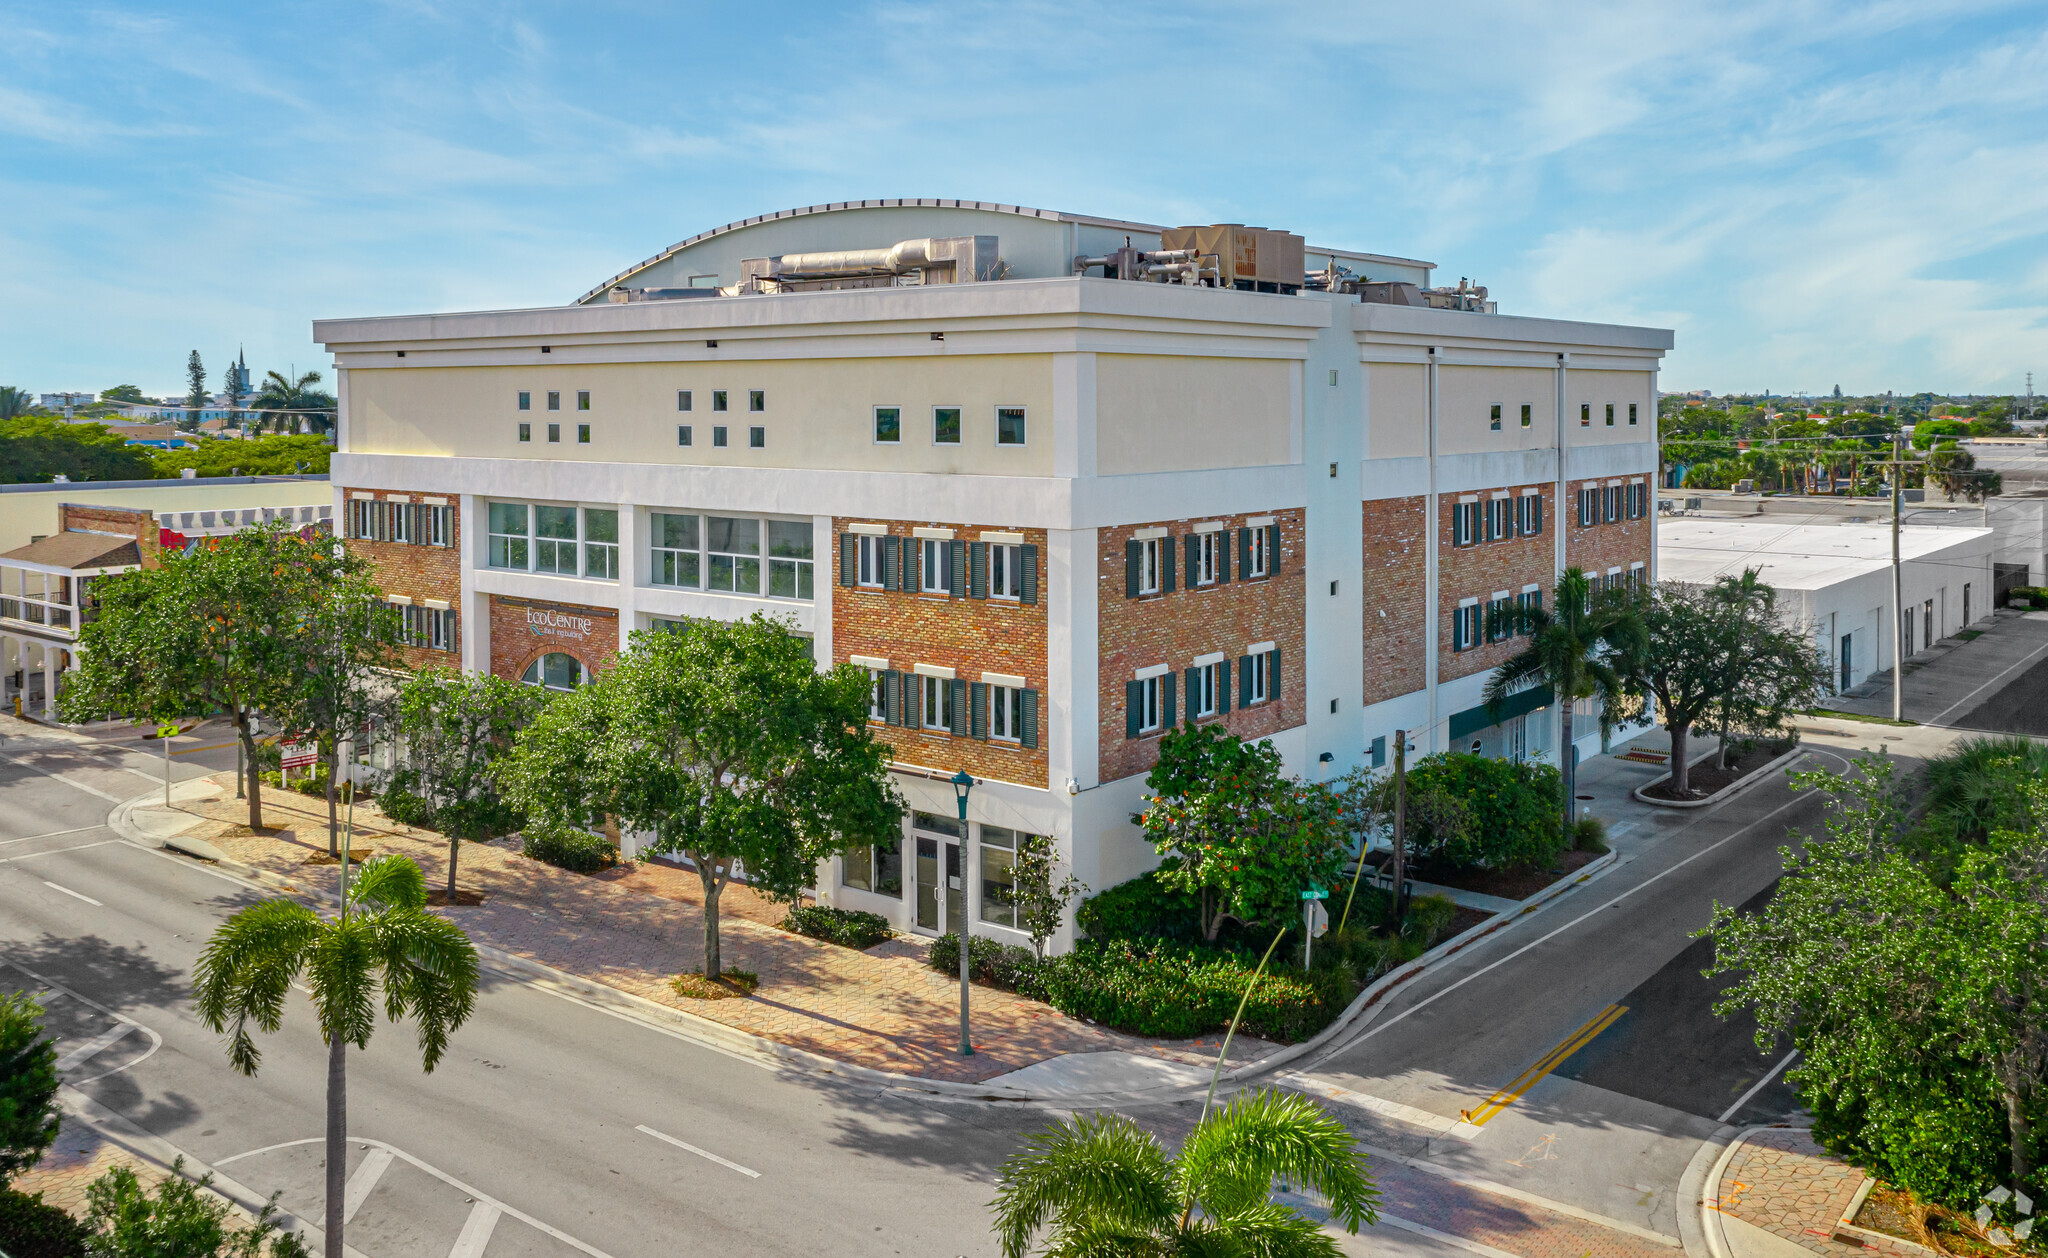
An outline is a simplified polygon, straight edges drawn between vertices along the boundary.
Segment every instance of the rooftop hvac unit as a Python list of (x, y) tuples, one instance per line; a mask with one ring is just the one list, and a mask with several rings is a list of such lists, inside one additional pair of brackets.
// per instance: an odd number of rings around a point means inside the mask
[(970, 236), (905, 240), (887, 248), (780, 255), (772, 258), (742, 259), (739, 293), (802, 291), (833, 288), (889, 287), (907, 284), (965, 283), (994, 280), (1002, 277), (998, 236)]
[(1218, 286), (1253, 291), (1295, 293), (1303, 286), (1305, 275), (1305, 239), (1291, 233), (1233, 224), (1168, 228), (1161, 235), (1162, 251), (1191, 250), (1205, 262), (1213, 255)]

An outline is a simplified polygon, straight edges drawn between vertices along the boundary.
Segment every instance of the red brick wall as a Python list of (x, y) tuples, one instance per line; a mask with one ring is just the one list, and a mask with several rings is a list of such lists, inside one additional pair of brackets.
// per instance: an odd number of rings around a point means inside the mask
[(143, 568), (152, 568), (158, 566), (160, 553), (159, 525), (152, 513), (146, 510), (78, 504), (60, 504), (59, 531), (85, 531), (133, 536), (137, 542)]
[(977, 541), (983, 529), (945, 522), (835, 518), (830, 560), (820, 578), (833, 582), (833, 665), (857, 655), (887, 659), (891, 667), (908, 673), (917, 664), (953, 668), (961, 681), (976, 682), (985, 672), (1024, 677), (1027, 688), (1040, 691), (1038, 748), (1030, 750), (1011, 743), (963, 738), (906, 726), (872, 725), (878, 738), (892, 746), (895, 761), (948, 771), (963, 768), (975, 776), (1043, 788), (1048, 784), (1046, 675), (1047, 639), (1047, 559), (1045, 530), (1013, 530), (1040, 553), (1036, 604), (838, 585), (840, 548), (846, 544), (848, 526), (855, 523), (883, 526), (909, 549), (913, 528), (952, 529), (956, 540)]
[[(1127, 739), (1126, 686), (1136, 670), (1164, 663), (1181, 675), (1196, 656), (1220, 651), (1232, 664), (1231, 711), (1219, 719), (1237, 736), (1254, 740), (1306, 722), (1304, 520), (1301, 509), (1271, 512), (1281, 532), (1279, 576), (1247, 580), (1240, 577), (1235, 535), (1248, 516), (1202, 517), (1134, 524), (1098, 530), (1099, 774), (1103, 783), (1149, 771), (1157, 762), (1159, 733)], [(1137, 530), (1164, 526), (1174, 547), (1175, 590), (1155, 596), (1126, 598), (1126, 546)], [(1185, 588), (1181, 546), (1193, 523), (1221, 519), (1231, 533), (1231, 581), (1191, 590)], [(1282, 653), (1280, 695), (1275, 699), (1244, 710), (1237, 707), (1237, 663), (1247, 644), (1272, 640)], [(1178, 695), (1178, 715), (1186, 717), (1186, 695)]]
[[(386, 594), (409, 596), (417, 605), (434, 598), (461, 609), (460, 586), (461, 533), (459, 496), (447, 494), (380, 492), (375, 495), (378, 500), (396, 502), (423, 502), (431, 496), (450, 508), (452, 546), (444, 547), (354, 538), (345, 539), (350, 550), (374, 564), (377, 583)], [(401, 648), (401, 656), (408, 667), (417, 668), (431, 665), (458, 667), (460, 650), (444, 651), (409, 646)], [(337, 535), (347, 532), (347, 505), (334, 525)], [(354, 500), (349, 490), (341, 490), (344, 504)]]
[(1363, 544), (1363, 701), (1367, 706), (1421, 690), (1425, 686), (1427, 497), (1415, 497), (1368, 501), (1362, 504)]
[[(1576, 495), (1580, 486), (1605, 486), (1607, 478), (1569, 482), (1562, 523), (1566, 530), (1567, 564), (1580, 567), (1590, 576), (1605, 573), (1608, 568), (1619, 566), (1625, 573), (1632, 562), (1643, 562), (1647, 573), (1651, 560), (1651, 522), (1648, 513), (1655, 510), (1654, 491), (1645, 488), (1645, 518), (1581, 527), (1577, 523)], [(1632, 476), (1621, 478), (1625, 483), (1647, 478)]]
[(550, 601), (544, 602), (494, 595), (489, 598), (490, 671), (497, 675), (517, 680), (529, 664), (545, 653), (558, 651), (573, 655), (591, 672), (601, 671), (618, 652), (619, 631), (618, 610)]
[[(1439, 680), (1445, 682), (1491, 670), (1516, 654), (1525, 643), (1513, 638), (1462, 652), (1453, 652), (1453, 613), (1463, 598), (1477, 597), (1483, 606), (1497, 590), (1517, 594), (1525, 584), (1536, 583), (1543, 588), (1546, 607), (1550, 603), (1555, 574), (1555, 530), (1559, 524), (1554, 484), (1543, 488), (1544, 529), (1535, 535), (1454, 548), (1452, 514), (1463, 494), (1442, 494), (1439, 499)], [(1507, 486), (1511, 504), (1530, 486)], [(1476, 494), (1482, 504), (1490, 500), (1497, 489), (1487, 489)]]

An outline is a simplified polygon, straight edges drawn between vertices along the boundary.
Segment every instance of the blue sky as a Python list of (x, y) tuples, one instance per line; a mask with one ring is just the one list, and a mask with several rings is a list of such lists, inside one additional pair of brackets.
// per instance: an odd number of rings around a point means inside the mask
[(1421, 4), (1002, 3), (720, 4), (426, 0), (145, 5), (0, 3), (0, 381), (44, 391), (135, 382), (151, 393), (179, 390), (185, 352), (199, 347), (212, 376), (240, 342), (255, 369), (327, 366), (309, 336), (313, 317), (556, 304), (688, 234), (751, 214), (836, 199), (956, 195), (1161, 222), (1247, 221), (1296, 230), (1314, 242), (1424, 258), (1490, 286), (1503, 311), (1674, 327), (1664, 388), (2017, 391), (2027, 370), (2048, 376), (2048, 9), (2037, 3)]

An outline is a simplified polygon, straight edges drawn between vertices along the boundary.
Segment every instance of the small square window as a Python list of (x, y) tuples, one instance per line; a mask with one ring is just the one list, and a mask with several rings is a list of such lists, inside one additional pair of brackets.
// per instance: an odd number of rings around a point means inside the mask
[(1628, 409), (1628, 422), (1630, 426), (1638, 426), (1638, 404), (1630, 403)]
[(692, 392), (688, 390), (678, 390), (677, 395), (677, 408), (679, 412), (690, 412), (693, 408), (693, 399)]
[(1495, 431), (1500, 431), (1502, 427), (1502, 405), (1493, 403), (1490, 410), (1490, 430)]
[(551, 411), (558, 411), (561, 409), (560, 400), (561, 396), (558, 391), (549, 391), (547, 394), (547, 409)]
[(1000, 446), (1022, 446), (1026, 444), (1026, 417), (1024, 407), (1000, 407), (997, 411), (997, 428), (996, 443)]
[(938, 407), (933, 410), (933, 440), (935, 444), (959, 444), (961, 440), (961, 412), (960, 408)]
[(712, 394), (712, 409), (716, 412), (723, 412), (728, 410), (728, 393), (724, 390), (715, 390)]
[(1532, 404), (1523, 404), (1520, 409), (1520, 417), (1521, 427), (1526, 429), (1532, 426)]
[(556, 422), (552, 422), (547, 425), (547, 440), (551, 443), (559, 443), (561, 436), (561, 425)]
[(900, 424), (901, 420), (900, 407), (874, 407), (874, 442), (882, 444), (900, 444)]
[(728, 443), (728, 430), (726, 426), (721, 425), (713, 427), (712, 431), (713, 439), (712, 443), (714, 447), (726, 447)]
[(749, 448), (758, 449), (765, 448), (765, 426), (750, 426), (749, 431)]
[(684, 424), (677, 427), (677, 444), (681, 447), (691, 446), (693, 434), (691, 425)]
[(1591, 408), (1590, 404), (1582, 404), (1580, 421), (1582, 427), (1590, 427), (1591, 421)]
[(531, 441), (532, 429), (530, 422), (521, 422), (517, 425), (518, 433), (518, 441), (522, 443), (527, 443)]
[(589, 391), (578, 391), (577, 396), (577, 409), (580, 411), (586, 411), (590, 410), (590, 395)]
[(517, 394), (517, 410), (526, 411), (531, 409), (531, 391), (519, 391)]
[(577, 428), (577, 440), (579, 444), (589, 444), (591, 440), (591, 426), (587, 423), (578, 423)]
[(765, 412), (765, 390), (750, 390), (749, 395), (749, 412)]

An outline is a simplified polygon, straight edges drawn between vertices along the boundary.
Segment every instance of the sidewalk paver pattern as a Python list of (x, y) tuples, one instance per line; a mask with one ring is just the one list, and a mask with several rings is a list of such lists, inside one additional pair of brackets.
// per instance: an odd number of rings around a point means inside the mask
[(1862, 1252), (1865, 1248), (1834, 1239), (1834, 1230), (1866, 1176), (1864, 1172), (1824, 1153), (1805, 1129), (1765, 1129), (1748, 1135), (1725, 1168), (1714, 1205), (1721, 1211), (1819, 1254), (1834, 1258)]
[[(958, 983), (885, 945), (878, 956), (816, 941), (777, 929), (782, 909), (736, 883), (720, 897), (723, 964), (758, 973), (761, 985), (752, 997), (705, 1002), (678, 997), (668, 986), (674, 974), (703, 965), (702, 891), (693, 873), (652, 861), (593, 877), (570, 874), (493, 843), (464, 843), (458, 872), (461, 889), (485, 894), (482, 905), (441, 910), (480, 943), (798, 1048), (859, 1066), (935, 1079), (979, 1082), (1060, 1054), (1121, 1050), (1198, 1063), (1214, 1060), (1214, 1040), (1163, 1043), (1121, 1035), (1065, 1017), (1047, 1005), (982, 986), (973, 989), (974, 1057), (957, 1056)], [(245, 803), (231, 799), (231, 774), (221, 796), (180, 806), (203, 820), (189, 833), (214, 843), (233, 859), (290, 879), (301, 892), (333, 897), (340, 867), (305, 863), (326, 849), (325, 801), (268, 788), (263, 797), (265, 822), (284, 829), (275, 835), (250, 834)], [(356, 808), (356, 846), (411, 856), (425, 870), (430, 888), (444, 884), (448, 845), (439, 834), (394, 824), (365, 803)], [(1251, 1060), (1275, 1047), (1241, 1035), (1232, 1045), (1233, 1060)]]

